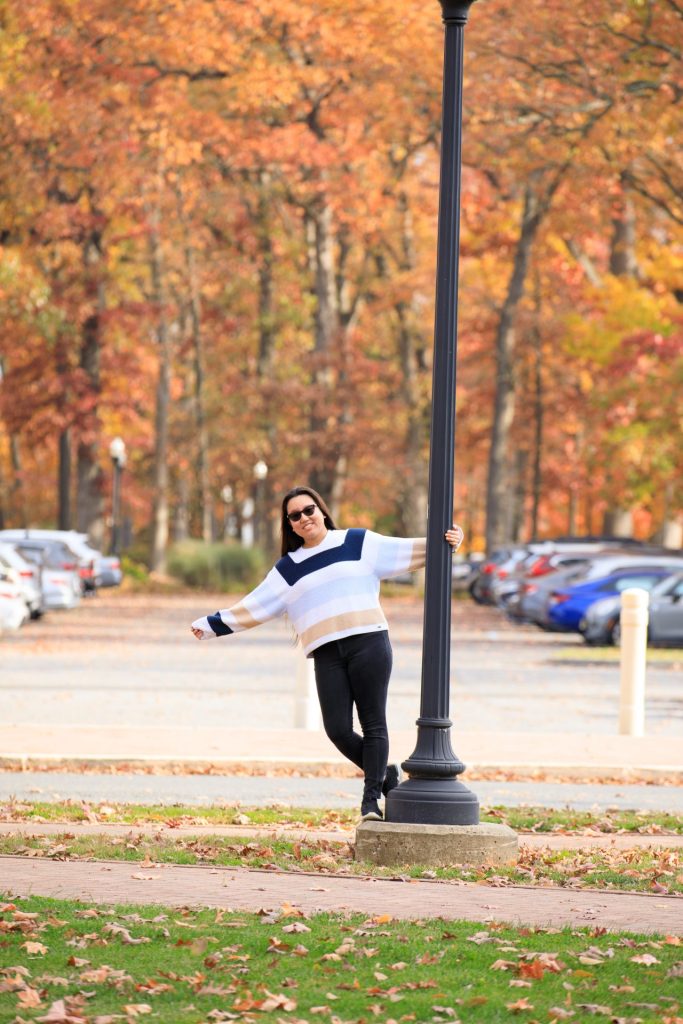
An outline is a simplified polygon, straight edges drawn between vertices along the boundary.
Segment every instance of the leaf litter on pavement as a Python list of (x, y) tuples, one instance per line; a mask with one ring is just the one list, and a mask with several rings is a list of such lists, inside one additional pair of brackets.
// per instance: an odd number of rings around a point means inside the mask
[(292, 904), (263, 908), (256, 914), (150, 906), (93, 906), (77, 902), (31, 897), (0, 902), (0, 1020), (18, 1024), (138, 1024), (139, 1020), (194, 1024), (234, 1021), (250, 1024), (270, 1019), (278, 1024), (367, 1024), (371, 1021), (464, 1024), (520, 1018), (532, 1024), (604, 1017), (615, 1024), (683, 1024), (683, 940), (675, 936), (627, 936), (595, 929), (512, 928), (493, 922), (395, 921), (389, 911), (372, 917), (338, 914), (306, 915)]

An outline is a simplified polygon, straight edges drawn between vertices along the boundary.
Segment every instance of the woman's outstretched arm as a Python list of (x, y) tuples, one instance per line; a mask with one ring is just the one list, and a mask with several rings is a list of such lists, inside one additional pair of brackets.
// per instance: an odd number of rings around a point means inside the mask
[(191, 626), (192, 633), (199, 639), (211, 638), (215, 636), (223, 636), (249, 629), (278, 616), (283, 613), (285, 609), (283, 580), (273, 569), (271, 571), (263, 582), (240, 601), (231, 607), (200, 618), (194, 621)]

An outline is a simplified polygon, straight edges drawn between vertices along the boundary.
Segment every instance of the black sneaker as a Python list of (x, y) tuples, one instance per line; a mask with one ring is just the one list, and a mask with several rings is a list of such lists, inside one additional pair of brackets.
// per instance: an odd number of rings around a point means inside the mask
[(401, 782), (402, 776), (401, 767), (397, 764), (390, 764), (387, 767), (382, 787), (382, 794), (385, 796)]
[(383, 820), (383, 815), (378, 805), (377, 801), (369, 801), (363, 803), (361, 807), (361, 821), (379, 821)]

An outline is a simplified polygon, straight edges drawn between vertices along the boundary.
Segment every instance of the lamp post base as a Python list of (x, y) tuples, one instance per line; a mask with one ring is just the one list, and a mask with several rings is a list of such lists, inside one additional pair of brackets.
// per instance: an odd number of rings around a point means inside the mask
[(463, 784), (452, 778), (427, 778), (422, 777), (408, 779), (392, 790), (386, 797), (385, 810), (385, 821), (392, 822), (437, 825), (477, 825), (479, 821), (479, 803), (476, 795)]
[(432, 867), (445, 867), (461, 864), (475, 865), (515, 863), (518, 857), (518, 837), (512, 829), (499, 823), (488, 823), (466, 826), (413, 824), (367, 821), (357, 827), (354, 854), (356, 860), (387, 866), (420, 865)]

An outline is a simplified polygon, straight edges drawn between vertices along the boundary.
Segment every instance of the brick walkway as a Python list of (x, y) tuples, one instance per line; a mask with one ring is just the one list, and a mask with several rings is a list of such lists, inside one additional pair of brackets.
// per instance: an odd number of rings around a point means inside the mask
[(351, 911), (370, 915), (387, 913), (402, 919), (446, 918), (485, 922), (494, 920), (541, 927), (590, 926), (641, 933), (683, 934), (683, 899), (677, 897), (533, 887), (497, 887), (458, 882), (353, 878), (329, 875), (190, 866), (165, 865), (148, 868), (133, 863), (36, 860), (24, 857), (0, 856), (0, 892), (7, 896), (39, 895), (104, 903), (183, 905), (227, 908), (244, 911), (272, 910), (288, 903), (309, 914), (321, 911)]

